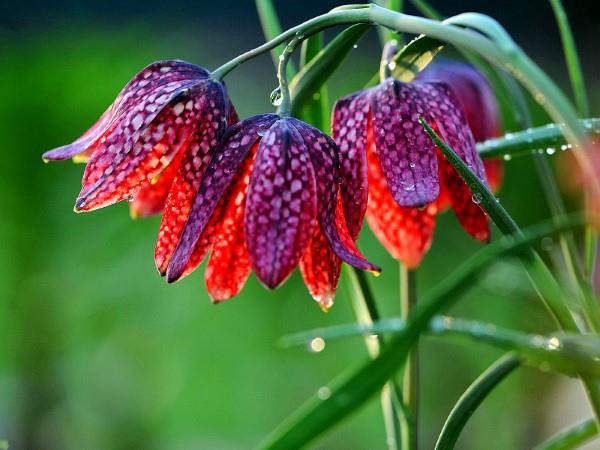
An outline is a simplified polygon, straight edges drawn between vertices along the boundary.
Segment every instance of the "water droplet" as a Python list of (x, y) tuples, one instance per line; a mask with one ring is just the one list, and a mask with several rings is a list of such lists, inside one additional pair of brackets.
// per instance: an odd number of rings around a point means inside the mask
[(320, 93), (319, 92), (315, 92), (312, 97), (314, 99), (312, 100), (318, 101), (321, 97)]
[(548, 340), (547, 345), (548, 350), (557, 350), (560, 346), (560, 342), (558, 338), (554, 337), (553, 337)]
[(478, 204), (480, 204), (482, 200), (482, 194), (478, 192), (474, 192), (472, 196), (472, 199), (473, 203)]
[(308, 346), (308, 350), (311, 352), (316, 353), (322, 352), (325, 348), (325, 343), (324, 339), (320, 337), (316, 337), (311, 340)]
[(556, 149), (552, 147), (550, 147), (546, 149), (546, 154), (549, 155), (553, 155), (556, 151)]
[(282, 102), (281, 89), (279, 85), (278, 87), (271, 92), (270, 96), (270, 100), (273, 106), (280, 106)]
[(394, 61), (390, 61), (392, 62), (389, 62), (388, 66), (389, 70), (394, 71), (396, 69), (397, 65), (398, 64)]
[(409, 165), (411, 168), (415, 168), (416, 166), (417, 165), (413, 162), (409, 163)]
[(355, 43), (353, 46), (354, 49), (357, 49), (358, 47), (357, 43), (356, 45)]
[(407, 191), (414, 191), (415, 189), (415, 185), (413, 182), (407, 181), (401, 181), (401, 184), (404, 190)]
[(331, 395), (331, 391), (327, 386), (323, 386), (319, 388), (317, 392), (317, 395), (319, 399), (324, 400), (328, 399)]
[(510, 161), (512, 158), (513, 157), (509, 154), (505, 154), (504, 156), (503, 154), (503, 159), (506, 161)]

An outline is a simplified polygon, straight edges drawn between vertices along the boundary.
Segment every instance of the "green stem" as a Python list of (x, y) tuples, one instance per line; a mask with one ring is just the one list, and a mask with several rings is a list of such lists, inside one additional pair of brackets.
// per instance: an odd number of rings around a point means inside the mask
[[(407, 408), (410, 412), (411, 421), (407, 424), (409, 426), (402, 432), (403, 444), (402, 448), (408, 450), (416, 450), (418, 447), (418, 420), (419, 398), (419, 373), (418, 344), (415, 344), (408, 357), (404, 368), (403, 391), (404, 402)], [(401, 317), (406, 321), (415, 308), (417, 302), (416, 279), (416, 271), (407, 268), (404, 264), (400, 264), (400, 289)]]
[(286, 69), (289, 59), (298, 45), (302, 42), (302, 38), (300, 36), (296, 36), (287, 44), (283, 52), (279, 57), (279, 63), (277, 73), (279, 84), (280, 103), (278, 109), (279, 116), (285, 117), (290, 116), (292, 107), (291, 97)]
[(330, 12), (313, 18), (283, 32), (276, 37), (267, 42), (232, 59), (213, 71), (211, 77), (217, 80), (223, 79), (229, 73), (240, 65), (271, 50), (279, 45), (288, 41), (297, 35), (299, 38), (303, 39), (323, 30), (337, 25), (363, 23), (371, 23), (369, 16), (370, 9), (366, 7), (360, 8), (358, 4), (351, 9), (337, 9)]
[(578, 111), (584, 117), (589, 115), (589, 108), (585, 84), (577, 49), (569, 22), (561, 1), (559, 0), (550, 0), (550, 1), (559, 29), (568, 71), (575, 100)]
[(598, 426), (595, 420), (590, 419), (581, 423), (565, 429), (541, 444), (535, 447), (534, 450), (569, 450), (574, 449), (594, 438), (598, 436)]
[(476, 379), (462, 395), (451, 411), (446, 420), (435, 446), (435, 450), (452, 450), (461, 432), (471, 416), (477, 409), (483, 401), (494, 388), (520, 365), (520, 359), (512, 354), (509, 353), (498, 360)]
[[(589, 115), (589, 107), (584, 79), (576, 45), (569, 22), (561, 1), (559, 0), (550, 0), (551, 5), (559, 28), (567, 67), (574, 97), (578, 112), (580, 116), (584, 117)], [(593, 273), (596, 256), (597, 238), (598, 240), (597, 232), (593, 226), (587, 226), (584, 238), (584, 272), (590, 279)]]
[[(399, 413), (405, 410), (401, 393), (394, 380), (390, 380), (381, 391), (381, 403), (387, 437), (386, 442), (390, 450), (399, 449), (403, 430), (405, 429), (409, 420), (406, 414)], [(361, 325), (371, 326), (380, 320), (380, 316), (375, 299), (364, 272), (347, 265), (343, 265), (349, 280), (349, 292), (357, 322)], [(375, 358), (379, 355), (385, 339), (380, 335), (369, 335), (364, 338), (365, 345), (371, 358)]]

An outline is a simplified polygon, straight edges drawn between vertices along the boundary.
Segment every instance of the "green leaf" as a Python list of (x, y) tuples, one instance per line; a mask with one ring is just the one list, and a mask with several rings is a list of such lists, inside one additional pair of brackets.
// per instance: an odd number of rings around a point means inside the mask
[(331, 394), (326, 400), (316, 396), (311, 399), (271, 434), (260, 447), (266, 449), (279, 449), (300, 448), (346, 417), (362, 405), (373, 395), (378, 392), (403, 364), (410, 350), (428, 326), (431, 319), (442, 310), (451, 306), (476, 278), (498, 258), (519, 253), (544, 237), (555, 234), (573, 225), (574, 222), (569, 225), (546, 224), (526, 230), (520, 236), (507, 236), (482, 249), (465, 262), (450, 276), (439, 283), (420, 299), (420, 303), (410, 316), (406, 327), (383, 348), (379, 356), (358, 369), (335, 380), (330, 385)]
[[(508, 133), (501, 137), (487, 140), (481, 143), (477, 144), (477, 149), (482, 158), (489, 158), (504, 157), (506, 160), (516, 156), (528, 155), (532, 153), (546, 154), (549, 155), (572, 148), (568, 143), (564, 135), (564, 126), (556, 124), (549, 124), (544, 126), (529, 129), (514, 133)], [(600, 136), (600, 119), (595, 118), (581, 120), (582, 125), (588, 135), (592, 138)]]
[[(479, 203), (483, 209), (490, 217), (504, 235), (520, 235), (521, 231), (516, 223), (499, 201), (489, 189), (471, 170), (452, 148), (442, 141), (424, 119), (418, 118), (428, 135), (467, 184), (473, 193), (473, 201)], [(539, 295), (561, 328), (575, 332), (578, 328), (566, 304), (566, 297), (551, 272), (539, 256), (533, 249), (529, 249), (525, 254), (520, 255), (527, 269), (529, 276)], [(555, 222), (560, 222), (560, 217), (554, 217)]]
[(457, 440), (461, 432), (471, 416), (494, 388), (520, 365), (520, 359), (509, 353), (498, 360), (475, 380), (462, 395), (453, 408), (446, 420), (435, 446), (435, 450), (453, 450)]
[(534, 448), (534, 450), (571, 450), (576, 448), (594, 438), (598, 436), (599, 431), (597, 423), (594, 419), (590, 419), (563, 430), (548, 440)]
[[(406, 82), (413, 80), (434, 58), (444, 47), (445, 44), (436, 40), (423, 35), (414, 39), (402, 48), (395, 56), (390, 64), (390, 75), (397, 79)], [(375, 73), (365, 87), (369, 87), (377, 85), (380, 81), (379, 73)]]
[(290, 89), (293, 101), (292, 106), (292, 114), (296, 115), (312, 100), (314, 95), (339, 66), (355, 45), (366, 33), (372, 26), (368, 24), (358, 24), (350, 27), (340, 33), (304, 67), (301, 70), (290, 82)]
[[(565, 334), (561, 333), (545, 336), (528, 334), (495, 326), (491, 324), (476, 321), (444, 316), (435, 316), (425, 331), (432, 335), (455, 336), (466, 338), (482, 343), (486, 343), (500, 348), (513, 351), (524, 359), (526, 363), (545, 371), (555, 371), (571, 376), (585, 374), (594, 377), (600, 377), (600, 337), (596, 335)], [(398, 334), (406, 328), (404, 321), (398, 318), (379, 320), (371, 324), (346, 324), (301, 332), (282, 338), (282, 345), (303, 345), (318, 337), (325, 340), (329, 340), (358, 335), (374, 337), (387, 333)]]
[(550, 0), (551, 5), (559, 28), (566, 63), (578, 111), (580, 115), (585, 116), (589, 115), (589, 108), (584, 80), (578, 54), (575, 42), (567, 16), (560, 0)]
[[(324, 131), (329, 130), (329, 100), (327, 84), (323, 83), (310, 101), (305, 106), (300, 113), (298, 117), (316, 127)], [(300, 62), (300, 68), (302, 69), (314, 59), (323, 48), (323, 33), (318, 33), (303, 41), (301, 49)]]
[[(265, 38), (269, 40), (273, 39), (282, 33), (282, 29), (274, 6), (271, 0), (255, 0), (256, 7)], [(286, 44), (282, 44), (271, 50), (271, 55), (276, 70), (279, 63), (279, 57), (283, 52)], [(289, 61), (287, 68), (287, 74), (288, 78), (292, 78), (296, 72), (293, 63)]]

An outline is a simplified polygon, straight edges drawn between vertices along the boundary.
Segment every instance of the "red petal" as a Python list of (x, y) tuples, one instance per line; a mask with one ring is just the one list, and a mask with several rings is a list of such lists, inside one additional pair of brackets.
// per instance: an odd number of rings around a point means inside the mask
[[(315, 230), (313, 238), (300, 262), (300, 269), (305, 283), (308, 288), (311, 295), (319, 304), (324, 311), (328, 310), (332, 305), (338, 285), (342, 261), (333, 251), (326, 237), (319, 226), (314, 228)], [(336, 210), (336, 217), (339, 227), (346, 227), (342, 203), (341, 198), (339, 198)]]
[(224, 129), (225, 122), (219, 119), (218, 114), (224, 112), (224, 106), (217, 103), (219, 99), (209, 100), (214, 111), (210, 112), (212, 120), (201, 120), (190, 144), (185, 150), (174, 181), (166, 201), (155, 248), (155, 261), (157, 268), (161, 274), (165, 274), (170, 259), (179, 241), (180, 236), (187, 219), (203, 175)]
[[(163, 171), (177, 152), (185, 147), (200, 123), (207, 122), (217, 133), (217, 139), (226, 126), (226, 110), (224, 88), (219, 82), (204, 81), (194, 87), (168, 105), (159, 103), (159, 98), (169, 99), (168, 95), (164, 94), (153, 102), (142, 100), (140, 104), (127, 113), (119, 122), (119, 127), (102, 142), (102, 148), (95, 151), (86, 168), (83, 180), (83, 187), (75, 205), (78, 210), (90, 210), (105, 206), (132, 196), (143, 186), (149, 184), (152, 179)], [(158, 116), (147, 112), (149, 106), (163, 109)]]
[(435, 222), (435, 207), (429, 206), (423, 209), (402, 207), (397, 204), (390, 192), (378, 158), (375, 154), (371, 131), (369, 130), (368, 142), (369, 200), (366, 215), (369, 226), (378, 239), (393, 257), (401, 261), (409, 268), (416, 268), (420, 263), (424, 254), (429, 248), (431, 244)]
[(366, 152), (366, 139), (369, 111), (369, 101), (367, 95), (360, 93), (359, 94), (339, 99), (334, 106), (332, 125), (332, 135), (339, 147), (341, 187), (340, 188), (346, 220), (350, 234), (353, 238), (357, 237), (361, 228), (368, 201), (368, 182)]
[(246, 200), (251, 171), (257, 146), (255, 145), (247, 157), (243, 167), (238, 174), (225, 198), (226, 203), (224, 215), (216, 233), (213, 248), (204, 275), (206, 287), (214, 303), (230, 299), (240, 291), (251, 271), (251, 265), (245, 242), (244, 227), (244, 220)]
[(496, 192), (499, 190), (502, 183), (503, 175), (503, 164), (501, 160), (497, 159), (489, 159), (484, 161), (484, 165), (487, 178), (489, 184), (492, 191)]
[(483, 242), (488, 242), (490, 237), (490, 230), (487, 216), (479, 205), (474, 202), (472, 191), (444, 156), (440, 152), (439, 159), (442, 176), (442, 184), (449, 193), (451, 203), (457, 217), (462, 227), (471, 235), (476, 239)]
[(179, 167), (184, 152), (180, 151), (173, 159), (164, 171), (148, 185), (144, 186), (138, 191), (130, 205), (130, 213), (133, 218), (146, 217), (157, 214), (162, 212), (169, 192), (171, 188)]
[(251, 179), (246, 207), (245, 228), (246, 242), (252, 265), (257, 276), (267, 287), (274, 288), (284, 281), (296, 266), (305, 251), (313, 232), (316, 213), (316, 199), (315, 176), (303, 139), (291, 123), (292, 119), (279, 119), (267, 132), (261, 140)]

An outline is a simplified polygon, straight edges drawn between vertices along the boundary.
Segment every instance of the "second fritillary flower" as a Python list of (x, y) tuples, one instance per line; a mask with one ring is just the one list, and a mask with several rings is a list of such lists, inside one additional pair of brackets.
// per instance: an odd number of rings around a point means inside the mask
[(490, 233), (487, 216), (473, 199), (469, 188), (425, 133), (418, 121), (421, 116), (430, 123), (482, 181), (487, 182), (484, 166), (475, 148), (475, 142), (460, 103), (450, 86), (442, 82), (418, 81), (405, 83), (389, 78), (377, 86), (338, 100), (333, 112), (333, 134), (341, 149), (342, 195), (345, 213), (350, 228), (358, 230), (365, 212), (371, 229), (392, 255), (411, 268), (417, 267), (431, 243), (437, 212), (447, 204), (452, 206), (462, 227), (477, 240), (487, 242)]

